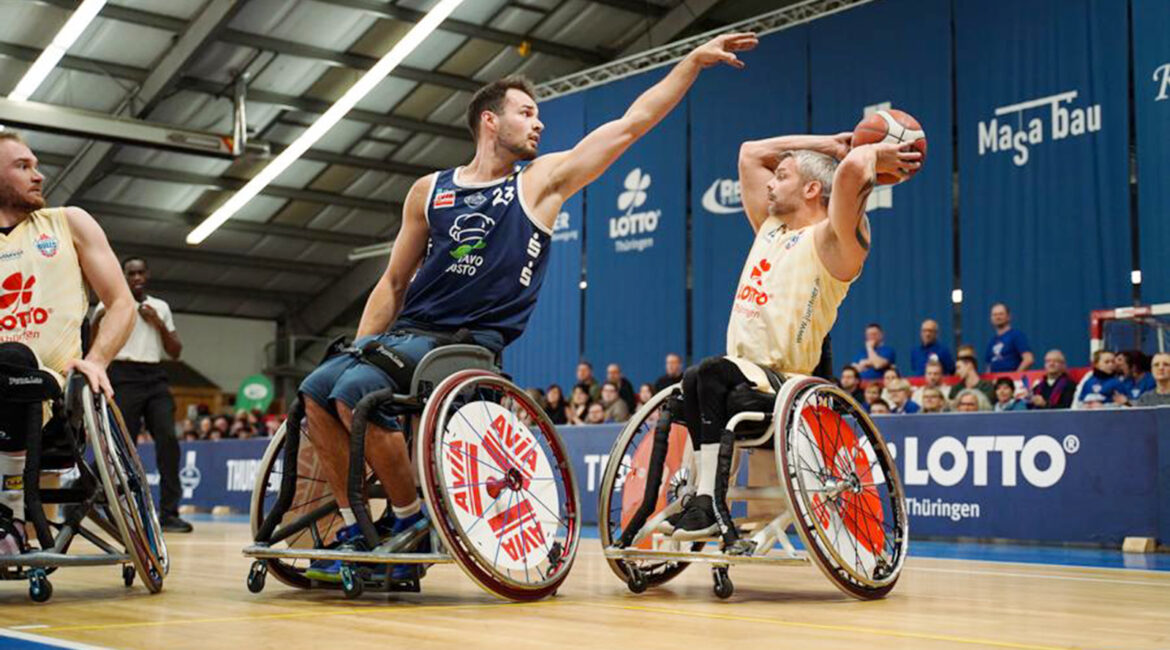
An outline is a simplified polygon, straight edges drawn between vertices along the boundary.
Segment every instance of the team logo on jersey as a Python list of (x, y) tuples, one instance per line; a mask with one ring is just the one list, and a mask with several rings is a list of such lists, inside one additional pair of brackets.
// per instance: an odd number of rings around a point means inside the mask
[(803, 233), (804, 232), (799, 232), (792, 237), (784, 244), (784, 249), (789, 250), (793, 248), (799, 241)]
[(23, 254), (23, 249), (17, 249), (16, 250), (12, 250), (0, 252), (0, 262), (4, 262), (19, 259)]
[(57, 254), (59, 247), (58, 241), (56, 237), (46, 234), (42, 234), (37, 240), (35, 244), (36, 248), (46, 257), (51, 258)]
[(464, 199), (464, 203), (469, 207), (473, 209), (477, 209), (487, 201), (487, 197), (482, 194), (484, 193), (476, 193), (476, 194), (469, 196)]
[(448, 190), (446, 191), (440, 191), (435, 194), (433, 205), (434, 209), (453, 207), (455, 203), (456, 192), (452, 190)]
[(459, 245), (449, 253), (455, 260), (462, 260), (474, 251), (486, 248), (485, 236), (495, 225), (495, 220), (481, 213), (470, 213), (458, 216), (449, 231), (449, 235)]

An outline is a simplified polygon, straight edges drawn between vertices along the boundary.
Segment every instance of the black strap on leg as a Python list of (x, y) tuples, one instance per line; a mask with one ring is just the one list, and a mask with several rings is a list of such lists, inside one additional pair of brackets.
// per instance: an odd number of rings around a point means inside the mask
[(656, 508), (659, 492), (661, 488), (668, 451), (671, 428), (677, 414), (682, 413), (682, 402), (677, 390), (666, 401), (661, 415), (656, 425), (648, 471), (641, 503), (631, 520), (623, 529), (622, 535), (618, 542), (618, 548), (625, 548), (632, 544), (634, 539)]
[[(378, 535), (365, 499), (365, 442), (370, 413), (380, 404), (393, 398), (395, 389), (391, 387), (372, 392), (361, 399), (354, 409), (351, 427), (350, 440), (349, 470), (347, 478), (347, 491), (351, 509), (369, 549), (377, 545)], [(388, 491), (390, 486), (384, 486)]]
[(283, 473), (277, 499), (273, 507), (265, 517), (255, 539), (256, 543), (268, 543), (276, 527), (287, 512), (295, 496), (298, 467), (301, 423), (305, 416), (305, 410), (303, 399), (298, 397), (293, 403), (285, 423), (285, 439), (283, 453)]
[(714, 507), (716, 519), (720, 529), (724, 547), (730, 547), (739, 539), (739, 535), (728, 508), (726, 499), (735, 449), (735, 435), (733, 431), (725, 429), (721, 435), (714, 489)]
[(26, 519), (32, 522), (41, 548), (46, 550), (53, 547), (53, 537), (45, 516), (40, 493), (40, 484), (41, 458), (43, 450), (43, 415), (42, 404), (34, 402), (27, 405), (26, 457), (23, 478), (25, 513)]

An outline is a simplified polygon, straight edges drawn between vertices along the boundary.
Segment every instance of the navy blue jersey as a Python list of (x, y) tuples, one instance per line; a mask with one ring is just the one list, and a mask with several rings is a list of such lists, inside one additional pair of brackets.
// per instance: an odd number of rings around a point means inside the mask
[(522, 333), (534, 307), (545, 274), (550, 246), (551, 231), (538, 224), (525, 208), (521, 196), (522, 171), (496, 181), (477, 184), (456, 184), (455, 169), (438, 172), (427, 201), (426, 212), (430, 235), (425, 257), (408, 289), (400, 319), (422, 327), (486, 329), (498, 331), (508, 344)]

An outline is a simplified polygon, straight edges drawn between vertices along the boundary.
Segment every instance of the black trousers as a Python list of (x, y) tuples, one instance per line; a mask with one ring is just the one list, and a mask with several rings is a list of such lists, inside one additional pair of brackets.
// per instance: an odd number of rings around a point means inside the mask
[(157, 364), (149, 364), (115, 361), (110, 367), (109, 374), (115, 393), (115, 400), (123, 416), (131, 438), (136, 440), (143, 421), (155, 443), (156, 461), (160, 476), (160, 517), (177, 516), (181, 492), (179, 481), (179, 464), (180, 452), (174, 424), (175, 405), (164, 374)]

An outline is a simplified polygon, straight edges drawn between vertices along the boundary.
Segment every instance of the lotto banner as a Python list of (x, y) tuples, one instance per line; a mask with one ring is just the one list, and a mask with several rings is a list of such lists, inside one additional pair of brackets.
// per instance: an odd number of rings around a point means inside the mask
[[(546, 388), (553, 383), (561, 385), (568, 397), (580, 352), (581, 296), (579, 285), (581, 274), (583, 235), (583, 194), (579, 193), (564, 204), (554, 227), (552, 248), (544, 282), (535, 308), (524, 334), (505, 351), (504, 366), (519, 385)], [(584, 95), (580, 93), (541, 103), (539, 116), (544, 125), (540, 146), (541, 154), (571, 149), (583, 137), (585, 124)]]
[[(1127, 3), (1111, 0), (990, 0), (955, 3), (961, 241), (964, 339), (981, 349), (992, 333), (988, 315), (991, 304), (1003, 301), (1013, 310), (1015, 325), (1027, 333), (1038, 359), (1050, 348), (1063, 349), (1071, 366), (1088, 364), (1088, 315), (1091, 310), (1130, 302), (1131, 247), (1129, 233), (1127, 65)], [(1144, 102), (1149, 97), (1147, 84), (1138, 86), (1138, 95)], [(1149, 38), (1164, 42), (1164, 32), (1151, 31)], [(1164, 185), (1164, 175), (1152, 181)]]
[(1133, 0), (1133, 79), (1137, 140), (1138, 200), (1141, 239), (1140, 256), (1143, 271), (1142, 298), (1147, 303), (1170, 302), (1170, 276), (1165, 267), (1166, 254), (1170, 247), (1170, 186), (1166, 183), (1170, 176), (1170, 37), (1170, 3), (1163, 0)]
[[(586, 190), (586, 246), (585, 357), (594, 364), (597, 376), (604, 377), (604, 364), (620, 362), (625, 375), (634, 383), (650, 382), (663, 373), (663, 359), (668, 352), (684, 353), (686, 340), (686, 98), (666, 118), (624, 154)], [(591, 130), (622, 116), (639, 94), (661, 79), (665, 71), (654, 71), (585, 92), (587, 126)]]
[[(910, 347), (918, 342), (919, 324), (929, 316), (943, 324), (944, 334), (949, 328), (953, 284), (951, 64), (950, 3), (893, 0), (860, 7), (810, 24), (812, 127), (817, 134), (850, 131), (866, 115), (888, 107), (902, 110), (916, 117), (927, 135), (928, 151), (924, 167), (911, 181), (895, 186), (880, 186), (871, 193), (867, 206), (871, 227), (871, 250), (862, 272), (845, 299), (833, 331), (834, 373), (863, 350), (865, 325), (876, 320), (886, 329), (887, 343), (895, 348), (899, 367), (908, 368)], [(896, 36), (906, 34), (908, 25), (914, 26), (911, 38)]]
[(690, 138), (693, 284), (691, 313), (693, 326), (693, 360), (724, 354), (727, 325), (740, 273), (753, 241), (753, 232), (742, 207), (737, 163), (739, 147), (744, 141), (807, 132), (807, 27), (797, 27), (763, 38), (756, 50), (740, 56), (747, 66), (743, 71), (721, 66), (704, 72), (690, 91)]

